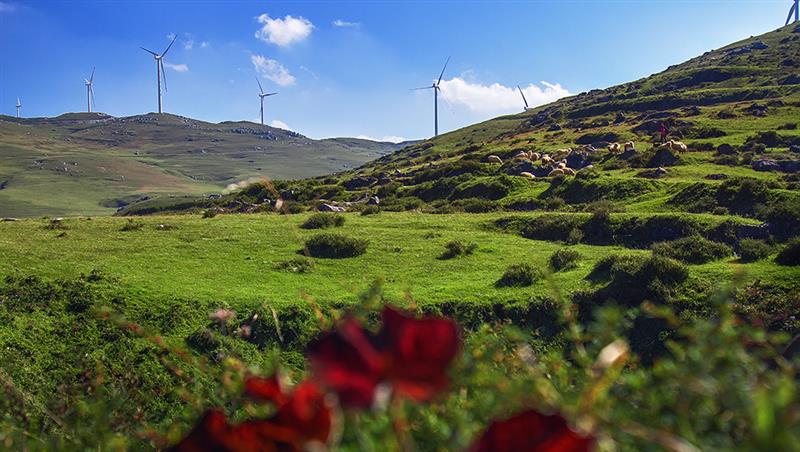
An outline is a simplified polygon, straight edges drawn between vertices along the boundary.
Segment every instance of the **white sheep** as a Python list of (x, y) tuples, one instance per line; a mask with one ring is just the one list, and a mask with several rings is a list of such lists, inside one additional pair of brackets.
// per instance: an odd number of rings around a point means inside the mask
[(553, 169), (548, 175), (548, 177), (553, 177), (558, 175), (562, 175), (564, 174), (564, 170), (559, 168), (555, 168), (557, 169)]
[(608, 150), (613, 153), (617, 153), (621, 152), (621, 147), (619, 143), (612, 143), (608, 145)]
[(533, 174), (529, 172), (522, 172), (521, 171), (520, 176), (530, 179), (536, 179), (536, 176)]
[(635, 143), (630, 141), (629, 141), (624, 144), (624, 151), (627, 152), (635, 152)]
[(492, 163), (503, 164), (503, 160), (499, 157), (495, 155), (490, 155), (487, 157), (487, 161), (490, 163)]

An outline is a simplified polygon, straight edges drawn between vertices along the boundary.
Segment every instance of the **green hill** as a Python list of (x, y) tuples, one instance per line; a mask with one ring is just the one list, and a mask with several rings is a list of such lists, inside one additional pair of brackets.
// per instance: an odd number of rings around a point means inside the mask
[(132, 200), (159, 194), (200, 194), (220, 191), (226, 186), (246, 179), (259, 177), (290, 179), (309, 177), (355, 167), (403, 146), (349, 138), (314, 140), (290, 131), (244, 122), (209, 123), (172, 115), (150, 114), (118, 118), (99, 113), (68, 113), (52, 118), (19, 119), (0, 115), (0, 217), (48, 215), (107, 214)]

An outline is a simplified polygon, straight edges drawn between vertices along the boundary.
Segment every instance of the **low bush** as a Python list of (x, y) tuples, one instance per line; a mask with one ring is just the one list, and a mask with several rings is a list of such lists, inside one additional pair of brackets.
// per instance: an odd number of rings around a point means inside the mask
[(304, 229), (321, 229), (333, 227), (339, 227), (343, 225), (345, 221), (344, 217), (338, 214), (322, 213), (317, 213), (312, 215), (299, 226)]
[(129, 218), (125, 224), (120, 228), (120, 231), (126, 232), (127, 231), (132, 231), (139, 230), (143, 228), (144, 224), (135, 220), (131, 218)]
[(378, 205), (366, 205), (363, 210), (362, 208), (360, 215), (362, 216), (366, 216), (373, 215), (380, 213), (381, 209)]
[(292, 273), (307, 273), (311, 271), (315, 265), (313, 260), (303, 256), (298, 256), (287, 260), (279, 262), (275, 265), (275, 269)]
[(528, 264), (513, 264), (508, 267), (500, 279), (495, 284), (496, 287), (526, 287), (531, 285), (534, 283), (537, 276), (536, 271)]
[(201, 354), (212, 356), (219, 350), (222, 344), (213, 331), (207, 328), (202, 328), (193, 332), (186, 337), (186, 344), (192, 349)]
[(477, 248), (477, 245), (473, 243), (466, 245), (459, 241), (450, 241), (445, 246), (446, 250), (437, 258), (443, 260), (451, 259), (456, 257), (468, 255), (472, 254)]
[(305, 242), (305, 250), (310, 256), (320, 258), (345, 258), (358, 256), (365, 253), (368, 245), (368, 241), (354, 238), (339, 234), (332, 233), (318, 234)]
[(553, 253), (549, 258), (550, 265), (554, 271), (561, 271), (577, 268), (577, 262), (581, 259), (582, 255), (577, 251), (569, 249), (560, 249)]
[(789, 242), (778, 254), (775, 260), (778, 264), (786, 266), (796, 266), (800, 265), (800, 238), (796, 238)]
[(666, 242), (656, 243), (651, 248), (654, 254), (671, 258), (689, 264), (702, 264), (727, 257), (731, 255), (732, 251), (730, 247), (724, 244), (708, 240), (701, 236), (697, 235)]
[(207, 209), (202, 212), (202, 218), (206, 219), (210, 218), (214, 218), (218, 213), (217, 209), (215, 208), (209, 208), (211, 209)]
[(770, 255), (772, 251), (772, 247), (763, 241), (759, 240), (746, 238), (741, 240), (738, 244), (738, 253), (742, 262), (753, 262), (764, 259)]

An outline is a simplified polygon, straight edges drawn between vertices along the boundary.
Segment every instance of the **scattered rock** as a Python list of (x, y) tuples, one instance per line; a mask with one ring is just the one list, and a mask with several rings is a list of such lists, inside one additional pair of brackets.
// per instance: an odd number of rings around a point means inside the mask
[(5, 189), (8, 185), (8, 181), (6, 180), (2, 181), (0, 181), (0, 190)]
[(793, 145), (789, 147), (789, 152), (794, 153), (800, 153), (800, 145)]
[(659, 168), (644, 170), (637, 174), (637, 177), (655, 179), (663, 177), (668, 174), (668, 170), (662, 167), (657, 167)]
[(370, 196), (367, 201), (367, 205), (379, 205), (380, 203), (380, 198), (377, 196)]
[(503, 160), (499, 157), (495, 155), (489, 155), (486, 159), (486, 160), (488, 163), (492, 163), (503, 164)]
[(324, 212), (345, 212), (345, 208), (325, 203), (322, 204), (318, 206), (318, 210)]
[(699, 107), (697, 106), (690, 106), (685, 108), (684, 109), (683, 111), (685, 116), (689, 117), (690, 116), (696, 116), (700, 115), (701, 111)]
[(768, 159), (763, 159), (761, 160), (757, 160), (752, 162), (752, 168), (756, 171), (767, 172), (776, 171), (780, 171), (781, 167), (776, 161)]
[(744, 54), (749, 53), (755, 50), (764, 50), (770, 47), (762, 41), (757, 41), (752, 43), (739, 47), (727, 50), (725, 53), (725, 56), (731, 56)]
[(767, 116), (769, 108), (765, 105), (754, 103), (744, 109), (743, 111), (753, 116), (762, 117)]
[(787, 85), (796, 85), (800, 84), (800, 77), (796, 74), (792, 74), (779, 81), (779, 84), (784, 86)]
[(800, 161), (788, 160), (778, 162), (779, 168), (780, 166), (780, 171), (788, 173), (796, 173), (800, 172)]
[(547, 130), (548, 132), (552, 132), (561, 131), (562, 129), (562, 127), (557, 123), (553, 123)]
[(566, 158), (566, 163), (569, 168), (580, 169), (587, 165), (589, 162), (589, 156), (587, 152), (582, 150), (573, 150)]
[(712, 180), (724, 180), (729, 178), (729, 176), (725, 174), (719, 173), (713, 173), (715, 174), (710, 174), (706, 176), (705, 175), (705, 179)]

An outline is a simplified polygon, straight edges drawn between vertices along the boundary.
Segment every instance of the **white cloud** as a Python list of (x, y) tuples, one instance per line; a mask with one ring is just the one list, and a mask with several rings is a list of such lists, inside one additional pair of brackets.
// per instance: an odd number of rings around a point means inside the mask
[[(496, 82), (490, 85), (469, 82), (458, 76), (450, 80), (442, 80), (441, 85), (443, 95), (448, 101), (456, 106), (462, 106), (474, 112), (484, 114), (497, 114), (517, 112), (523, 109), (524, 103), (516, 87), (508, 87)], [(542, 81), (541, 85), (531, 84), (522, 88), (530, 108), (549, 103), (571, 94), (558, 83), (554, 84)]]
[(360, 27), (361, 24), (357, 22), (353, 22), (345, 21), (341, 19), (338, 19), (332, 22), (332, 23), (334, 27), (351, 28), (356, 28)]
[(192, 50), (194, 46), (195, 42), (193, 41), (195, 40), (189, 39), (185, 41), (184, 40), (183, 45), (185, 50)]
[(271, 121), (269, 125), (272, 127), (291, 131), (292, 129), (284, 122), (276, 119), (276, 120)]
[(201, 48), (205, 48), (209, 47), (210, 43), (207, 41), (202, 41), (200, 45)]
[(398, 136), (388, 135), (381, 138), (376, 138), (366, 135), (359, 135), (354, 138), (362, 139), (379, 142), (385, 142), (398, 143), (408, 141), (406, 137)]
[(167, 40), (171, 41), (176, 38), (176, 34), (174, 33), (170, 33), (165, 36)]
[(172, 64), (164, 61), (163, 65), (167, 68), (172, 70), (176, 72), (187, 72), (190, 70), (189, 69), (188, 65), (184, 64)]
[(12, 12), (16, 10), (16, 6), (13, 4), (6, 2), (0, 2), (0, 13), (8, 13)]
[(309, 20), (302, 17), (295, 17), (288, 15), (283, 19), (278, 18), (274, 19), (265, 14), (261, 14), (256, 20), (263, 25), (260, 29), (256, 31), (255, 37), (266, 42), (274, 44), (283, 47), (305, 40), (311, 33), (314, 26)]
[(281, 63), (275, 60), (266, 58), (260, 55), (251, 55), (251, 60), (257, 72), (266, 78), (274, 82), (280, 86), (287, 86), (295, 84), (296, 79)]

